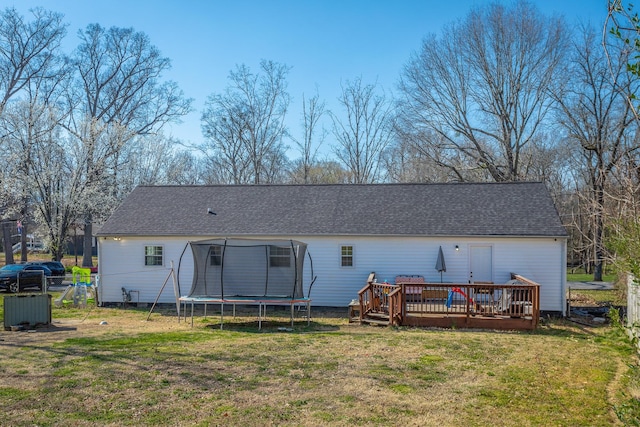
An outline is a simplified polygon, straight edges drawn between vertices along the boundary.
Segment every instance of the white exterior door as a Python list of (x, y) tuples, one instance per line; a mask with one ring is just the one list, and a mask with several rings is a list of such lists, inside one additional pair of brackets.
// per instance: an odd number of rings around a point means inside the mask
[(491, 245), (472, 245), (470, 248), (470, 267), (469, 276), (471, 283), (476, 282), (493, 282), (493, 270), (492, 247)]

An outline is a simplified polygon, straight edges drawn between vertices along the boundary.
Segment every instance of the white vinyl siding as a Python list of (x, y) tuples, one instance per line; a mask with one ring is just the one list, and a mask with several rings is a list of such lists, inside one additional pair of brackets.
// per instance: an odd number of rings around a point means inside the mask
[[(163, 303), (175, 303), (175, 298), (173, 282), (170, 276), (170, 266), (173, 261), (176, 277), (178, 277), (178, 265), (183, 251), (188, 240), (198, 240), (190, 235), (190, 239), (165, 237), (151, 239), (147, 237), (124, 237), (118, 241), (108, 238), (100, 237), (98, 241), (98, 254), (99, 282), (98, 291), (104, 303), (122, 303), (122, 287), (128, 290), (134, 290), (139, 292), (139, 302), (144, 303), (153, 303), (158, 296), (162, 285), (168, 279), (167, 284), (160, 295), (158, 302)], [(180, 269), (179, 280), (181, 294), (185, 294), (190, 290), (193, 273), (193, 263), (189, 248), (186, 249)], [(145, 246), (162, 246), (163, 264), (153, 267), (145, 267)]]
[[(285, 237), (308, 243), (308, 251), (313, 259), (314, 275), (318, 277), (311, 290), (312, 306), (346, 307), (352, 299), (356, 299), (370, 273), (375, 272), (379, 280), (393, 283), (397, 275), (423, 275), (428, 282), (441, 282), (440, 274), (435, 268), (438, 250), (442, 246), (447, 269), (442, 275), (442, 282), (464, 284), (469, 282), (469, 247), (474, 244), (490, 244), (493, 248), (493, 276), (495, 284), (509, 281), (511, 272), (518, 273), (541, 284), (541, 310), (562, 312), (565, 304), (564, 291), (566, 280), (564, 270), (566, 240), (559, 238), (528, 238), (506, 237), (497, 238), (413, 237), (397, 237), (349, 236), (347, 244), (344, 236), (308, 236), (294, 235)], [(120, 241), (101, 237), (99, 241), (99, 257), (101, 302), (122, 303), (121, 287), (140, 291), (140, 302), (152, 303), (158, 295), (160, 287), (169, 276), (171, 262), (173, 262), (182, 295), (186, 295), (190, 289), (193, 276), (193, 263), (190, 249), (185, 247), (188, 241), (204, 240), (209, 236), (154, 237), (152, 241), (149, 236), (124, 238)], [(163, 246), (163, 268), (144, 269), (139, 254), (149, 245)], [(345, 268), (341, 266), (343, 246), (352, 246), (356, 257), (353, 267)], [(176, 303), (171, 279), (158, 300), (163, 303)], [(309, 257), (305, 258), (304, 291), (306, 296), (311, 280)], [(284, 236), (247, 236), (258, 239), (282, 238)]]

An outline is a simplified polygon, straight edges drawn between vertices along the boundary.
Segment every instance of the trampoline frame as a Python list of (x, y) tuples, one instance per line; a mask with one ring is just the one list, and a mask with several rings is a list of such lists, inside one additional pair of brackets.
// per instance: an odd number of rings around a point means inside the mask
[(193, 296), (185, 296), (179, 298), (179, 302), (183, 305), (183, 310), (185, 322), (187, 321), (187, 314), (186, 309), (188, 304), (191, 304), (191, 328), (194, 324), (194, 306), (197, 304), (204, 304), (204, 312), (206, 318), (206, 309), (208, 304), (220, 304), (220, 329), (223, 329), (224, 319), (224, 305), (229, 304), (233, 305), (233, 315), (235, 318), (235, 308), (236, 304), (243, 305), (258, 306), (258, 321), (259, 329), (261, 329), (263, 320), (266, 319), (266, 308), (268, 305), (275, 306), (283, 306), (290, 305), (291, 311), (291, 327), (294, 327), (294, 308), (298, 305), (306, 305), (307, 315), (307, 326), (310, 325), (311, 311), (311, 299), (307, 298), (299, 298), (293, 299), (274, 296), (250, 297), (239, 296), (229, 297)]

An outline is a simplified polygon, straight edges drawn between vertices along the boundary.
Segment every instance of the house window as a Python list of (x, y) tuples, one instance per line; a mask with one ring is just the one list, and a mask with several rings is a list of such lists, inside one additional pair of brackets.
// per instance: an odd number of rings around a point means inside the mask
[(220, 266), (222, 262), (222, 247), (218, 245), (212, 245), (210, 248), (210, 265), (213, 266)]
[(270, 246), (270, 267), (290, 267), (291, 251), (291, 247), (286, 247)]
[(145, 246), (145, 266), (163, 266), (163, 246)]
[(353, 267), (354, 263), (353, 256), (353, 246), (348, 245), (346, 246), (341, 246), (341, 266), (344, 267)]

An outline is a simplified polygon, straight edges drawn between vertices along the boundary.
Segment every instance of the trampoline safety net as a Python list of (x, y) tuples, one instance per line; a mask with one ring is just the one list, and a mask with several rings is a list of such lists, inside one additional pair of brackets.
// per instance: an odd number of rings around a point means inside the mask
[(307, 245), (302, 242), (291, 240), (218, 239), (190, 242), (194, 263), (194, 275), (189, 297), (217, 297), (221, 298), (244, 297), (291, 299), (303, 298), (303, 266)]

